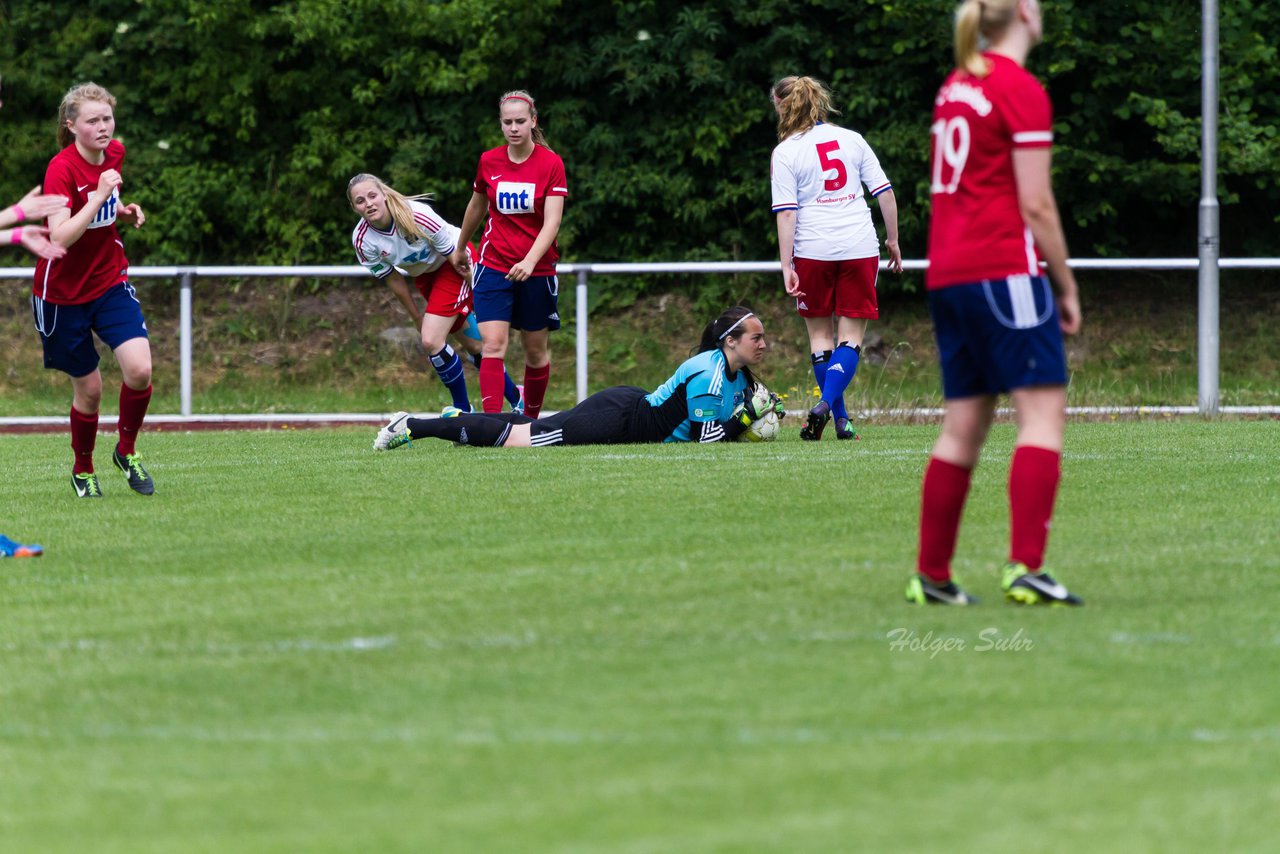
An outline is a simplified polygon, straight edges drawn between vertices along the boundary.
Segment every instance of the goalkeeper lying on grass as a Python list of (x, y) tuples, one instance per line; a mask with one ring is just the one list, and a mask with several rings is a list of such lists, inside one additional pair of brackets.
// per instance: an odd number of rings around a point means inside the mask
[(447, 408), (442, 418), (425, 419), (398, 412), (379, 432), (373, 446), (375, 450), (391, 450), (411, 443), (413, 439), (436, 438), (479, 447), (532, 447), (566, 445), (677, 442), (712, 442), (736, 439), (769, 413), (781, 416), (784, 405), (758, 383), (751, 369), (762, 361), (767, 345), (761, 321), (745, 307), (732, 307), (705, 328), (697, 354), (685, 361), (665, 383), (651, 394), (638, 387), (617, 386), (596, 393), (573, 408), (536, 421), (523, 415), (464, 413)]

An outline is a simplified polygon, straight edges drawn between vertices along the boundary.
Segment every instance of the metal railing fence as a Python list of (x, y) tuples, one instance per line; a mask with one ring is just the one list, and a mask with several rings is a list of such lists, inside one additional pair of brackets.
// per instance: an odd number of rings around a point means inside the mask
[[(196, 266), (136, 266), (130, 268), (130, 278), (176, 278), (180, 284), (180, 392), (181, 416), (192, 416), (192, 358), (193, 294), (197, 278), (362, 278), (370, 275), (364, 267), (356, 265), (238, 266), (200, 265)], [(641, 275), (664, 274), (705, 275), (779, 272), (778, 261), (762, 262), (580, 263), (561, 263), (556, 270), (561, 277), (574, 276), (576, 284), (576, 331), (575, 340), (577, 360), (576, 389), (579, 402), (588, 395), (588, 302), (589, 280), (591, 275)], [(1077, 270), (1193, 271), (1201, 266), (1198, 258), (1149, 258), (1145, 259), (1071, 259), (1070, 266)], [(1228, 270), (1280, 269), (1280, 258), (1223, 258), (1218, 261), (1219, 268)], [(1217, 371), (1210, 376), (1200, 371), (1200, 411), (1209, 414), (1217, 410)], [(33, 274), (30, 267), (0, 268), (0, 279), (28, 278)], [(905, 270), (922, 271), (927, 267), (927, 260), (907, 260), (903, 265)], [(1214, 317), (1213, 339), (1218, 336)], [(1213, 402), (1206, 410), (1205, 400)]]

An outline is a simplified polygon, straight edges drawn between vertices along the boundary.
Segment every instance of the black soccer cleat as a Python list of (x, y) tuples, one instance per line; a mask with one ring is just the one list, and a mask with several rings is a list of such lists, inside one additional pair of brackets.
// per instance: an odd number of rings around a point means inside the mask
[(952, 579), (945, 584), (941, 585), (917, 573), (911, 580), (906, 589), (906, 600), (912, 604), (927, 605), (944, 605), (963, 606), (977, 604), (978, 600), (964, 592)]
[(822, 400), (809, 411), (805, 425), (800, 429), (800, 439), (807, 441), (819, 441), (825, 428), (831, 417), (829, 404)]
[(154, 482), (140, 462), (140, 455), (135, 452), (127, 455), (121, 455), (118, 446), (113, 450), (112, 458), (114, 463), (125, 475), (130, 488), (141, 495), (152, 495), (154, 491)]
[(1081, 598), (1073, 594), (1046, 571), (1031, 572), (1023, 563), (1011, 562), (1004, 567), (1002, 575), (1002, 588), (1007, 599), (1018, 604), (1076, 606), (1085, 604)]
[(837, 418), (834, 427), (836, 436), (838, 440), (860, 440), (860, 436), (853, 428), (847, 418)]
[(72, 473), (71, 480), (78, 498), (102, 498), (102, 493), (96, 473), (91, 472), (87, 473)]

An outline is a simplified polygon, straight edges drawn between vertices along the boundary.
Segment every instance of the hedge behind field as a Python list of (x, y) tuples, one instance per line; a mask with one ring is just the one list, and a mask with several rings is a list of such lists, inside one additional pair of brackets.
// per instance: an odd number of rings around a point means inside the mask
[[(864, 133), (896, 185), (907, 257), (924, 255), (931, 98), (950, 63), (951, 3), (934, 0), (726, 0), (721, 3), (457, 0), (440, 4), (413, 0), (221, 0), (101, 0), (1, 3), (0, 56), (5, 106), (0, 118), (4, 204), (40, 180), (53, 152), (56, 104), (70, 84), (92, 78), (118, 95), (118, 134), (129, 146), (125, 194), (148, 210), (148, 226), (126, 238), (133, 263), (339, 263), (352, 260), (347, 241), (354, 218), (343, 198), (349, 176), (372, 170), (406, 192), (433, 192), (444, 215), (460, 221), (479, 151), (500, 144), (496, 100), (506, 89), (528, 88), (538, 99), (549, 142), (566, 160), (572, 193), (560, 245), (566, 260), (768, 259), (777, 251), (767, 189), (769, 153), (776, 140), (767, 87), (783, 73), (812, 73), (833, 85), (842, 123)], [(1048, 86), (1057, 112), (1056, 185), (1074, 255), (1193, 255), (1199, 190), (1199, 4), (1046, 2), (1047, 43), (1032, 54), (1031, 68)], [(1280, 63), (1266, 34), (1280, 32), (1280, 5), (1240, 0), (1221, 12), (1221, 187), (1224, 254), (1280, 254), (1277, 224), (1280, 207)], [(643, 280), (622, 280), (617, 288), (643, 288)]]

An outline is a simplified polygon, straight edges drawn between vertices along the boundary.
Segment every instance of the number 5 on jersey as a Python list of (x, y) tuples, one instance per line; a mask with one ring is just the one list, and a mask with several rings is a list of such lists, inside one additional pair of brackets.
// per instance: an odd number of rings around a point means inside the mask
[(835, 177), (825, 179), (824, 188), (827, 192), (840, 190), (848, 183), (848, 172), (845, 163), (837, 157), (831, 155), (839, 150), (839, 140), (831, 140), (820, 143), (815, 146), (820, 163), (824, 171), (835, 170)]

